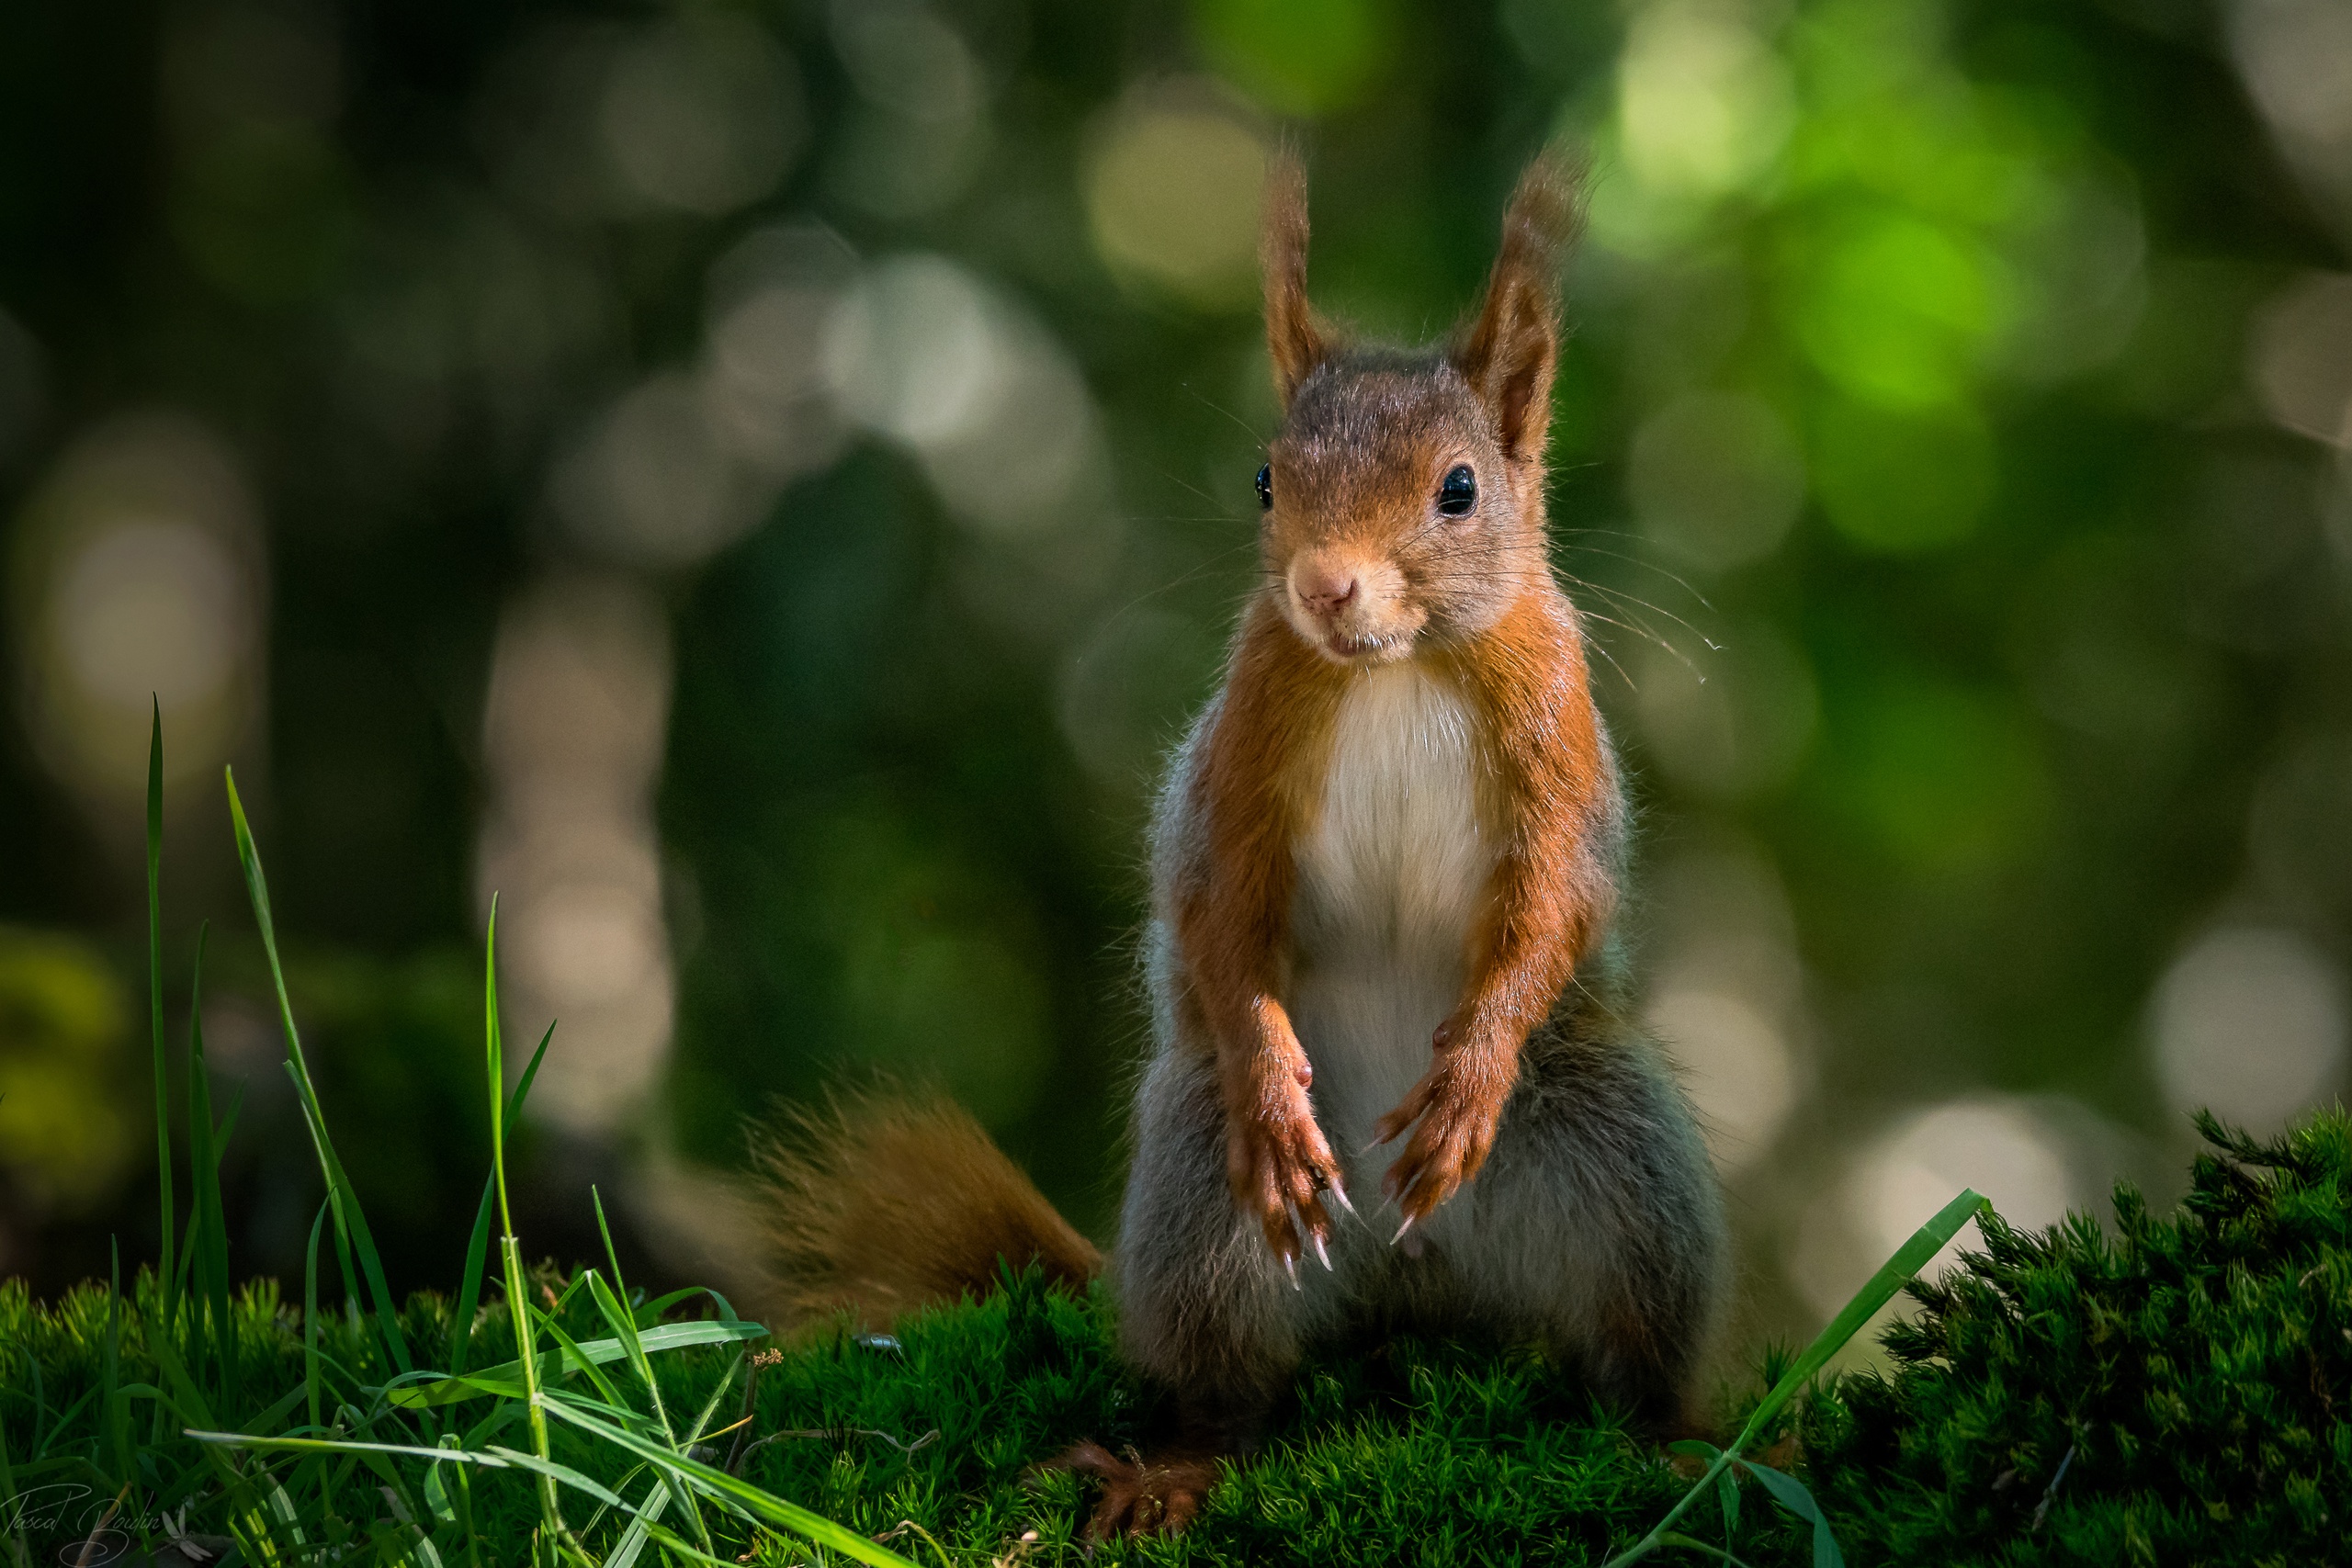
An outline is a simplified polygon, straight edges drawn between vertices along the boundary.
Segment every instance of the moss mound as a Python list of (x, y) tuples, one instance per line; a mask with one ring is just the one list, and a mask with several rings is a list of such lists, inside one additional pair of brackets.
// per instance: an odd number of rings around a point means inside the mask
[[(1849, 1376), (1804, 1405), (1800, 1464), (1854, 1563), (2305, 1563), (2342, 1561), (2352, 1516), (2352, 1124), (2339, 1111), (2266, 1145), (2211, 1125), (2188, 1200), (2169, 1218), (2120, 1190), (2112, 1235), (2086, 1217), (2034, 1235), (1987, 1220), (1984, 1251), (1935, 1284), (1914, 1287), (1922, 1314), (1887, 1333), (1893, 1372)], [(1688, 1484), (1566, 1381), (1526, 1356), (1493, 1347), (1400, 1338), (1336, 1350), (1307, 1367), (1270, 1450), (1216, 1491), (1195, 1529), (1179, 1540), (1114, 1547), (1099, 1560), (1170, 1563), (1598, 1563), (1655, 1523)], [(750, 1418), (713, 1448), (752, 1482), (928, 1562), (1074, 1563), (1086, 1498), (1077, 1478), (1036, 1467), (1081, 1437), (1119, 1447), (1148, 1441), (1162, 1413), (1114, 1359), (1106, 1299), (1052, 1292), (1032, 1272), (978, 1302), (915, 1315), (887, 1342), (840, 1336), (764, 1355), (753, 1399), (730, 1387), (713, 1425)], [(46, 1560), (80, 1540), (127, 1461), (153, 1508), (187, 1508), (190, 1529), (220, 1529), (213, 1472), (135, 1389), (157, 1379), (135, 1311), (113, 1311), (99, 1286), (43, 1304), (0, 1285), (0, 1451), (17, 1491), (73, 1506), (9, 1506), (28, 1551)], [(236, 1418), (291, 1424), (303, 1366), (300, 1316), (264, 1286), (239, 1303)], [(373, 1474), (344, 1463), (295, 1472), (289, 1483), (311, 1540), (379, 1546), (396, 1522)], [(474, 1540), (486, 1562), (527, 1538), (537, 1510), (521, 1474), (484, 1471), (473, 1477)], [(370, 1337), (341, 1313), (318, 1325), (334, 1397), (364, 1405), (385, 1376)], [(1810, 1543), (1750, 1486), (1735, 1550), (1754, 1568), (1811, 1561)], [(698, 1410), (717, 1389), (732, 1353), (706, 1346), (658, 1358), (669, 1408)], [(726, 1556), (777, 1565), (819, 1560), (808, 1546), (712, 1517)], [(630, 1461), (560, 1429), (556, 1457), (604, 1482), (618, 1481)], [(448, 1307), (429, 1295), (412, 1302), (403, 1326), (419, 1347), (447, 1340)], [(104, 1422), (108, 1337), (117, 1337), (122, 1426)], [(481, 1320), (481, 1361), (513, 1353), (503, 1312)], [(1683, 1521), (1690, 1535), (1720, 1541), (1723, 1523), (1711, 1500)], [(593, 1550), (610, 1551), (620, 1525), (609, 1515), (583, 1526)], [(478, 1442), (519, 1442), (511, 1415), (472, 1432)], [(598, 1325), (577, 1301), (560, 1318), (582, 1339)], [(460, 1430), (492, 1412), (480, 1402), (450, 1408)], [(463, 1540), (447, 1540), (444, 1561), (471, 1560)]]
[[(739, 1381), (724, 1395), (713, 1426), (751, 1419), (708, 1450), (748, 1480), (925, 1562), (969, 1563), (1079, 1563), (1088, 1496), (1078, 1477), (1040, 1467), (1081, 1438), (1118, 1448), (1148, 1443), (1165, 1414), (1114, 1357), (1108, 1298), (1051, 1290), (1032, 1271), (979, 1301), (915, 1314), (882, 1341), (840, 1335), (764, 1354), (748, 1407)], [(1214, 1494), (1197, 1525), (1180, 1539), (1107, 1547), (1094, 1561), (1176, 1564), (1285, 1562), (1329, 1564), (1597, 1563), (1639, 1537), (1686, 1487), (1645, 1441), (1594, 1407), (1582, 1389), (1524, 1355), (1491, 1347), (1400, 1337), (1330, 1354), (1302, 1372), (1293, 1406), (1267, 1451)], [(0, 1442), (23, 1495), (42, 1489), (22, 1516), (35, 1561), (72, 1560), (97, 1506), (113, 1495), (111, 1438), (101, 1418), (110, 1312), (105, 1289), (85, 1286), (53, 1304), (34, 1302), (17, 1285), (0, 1286)], [(299, 1314), (265, 1285), (239, 1303), (240, 1413), (257, 1411), (301, 1386), (303, 1337)], [(225, 1529), (216, 1485), (190, 1440), (153, 1426), (148, 1401), (133, 1400), (128, 1423), (142, 1491), (198, 1530)], [(345, 1465), (298, 1472), (288, 1485), (310, 1539), (360, 1544), (384, 1538), (396, 1521), (371, 1472)], [(514, 1561), (537, 1517), (527, 1476), (481, 1471), (471, 1476), (473, 1519), (484, 1562)], [(386, 1376), (370, 1337), (344, 1314), (323, 1314), (319, 1339), (339, 1393), (365, 1405), (364, 1387)], [(657, 1357), (668, 1407), (692, 1413), (715, 1393), (732, 1351), (704, 1346)], [(712, 1515), (724, 1554), (752, 1563), (799, 1564), (840, 1559)], [(631, 1461), (559, 1426), (554, 1457), (606, 1484), (622, 1481)], [(122, 1384), (152, 1383), (157, 1372), (134, 1313), (113, 1314)], [(434, 1346), (447, 1338), (447, 1303), (420, 1295), (403, 1315), (413, 1343)], [(1796, 1562), (1787, 1529), (1750, 1517), (1749, 1562)], [(447, 1407), (476, 1442), (526, 1443), (519, 1420), (481, 1430), (489, 1401)], [(514, 1348), (501, 1311), (482, 1317), (478, 1361), (503, 1359)], [(608, 1512), (582, 1529), (593, 1551), (611, 1550), (621, 1524)], [(559, 1319), (583, 1341), (599, 1328), (582, 1305)], [(577, 1527), (595, 1510), (575, 1495), (565, 1509)], [(463, 1542), (443, 1540), (444, 1562), (467, 1561)], [(534, 1289), (562, 1282), (543, 1270)]]
[[(1651, 1447), (1595, 1409), (1582, 1391), (1519, 1354), (1404, 1337), (1320, 1359), (1300, 1376), (1294, 1407), (1266, 1452), (1214, 1492), (1199, 1521), (1182, 1538), (1112, 1550), (1110, 1559), (1167, 1563), (1290, 1562), (1332, 1564), (1596, 1563), (1638, 1537), (1685, 1489)], [(1066, 1561), (1087, 1503), (1078, 1478), (1032, 1468), (1085, 1437), (1115, 1448), (1148, 1440), (1160, 1414), (1111, 1358), (1106, 1304), (1046, 1292), (1033, 1275), (982, 1303), (921, 1315), (903, 1325), (894, 1351), (847, 1339), (786, 1356), (763, 1381), (761, 1403), (780, 1425), (846, 1435), (772, 1442), (747, 1477), (874, 1535), (910, 1517), (936, 1535), (957, 1560), (987, 1561), (1035, 1529), (1038, 1561)]]
[(2131, 1188), (2117, 1189), (2114, 1235), (2085, 1216), (2036, 1235), (1985, 1220), (1983, 1250), (1937, 1283), (1911, 1287), (1924, 1312), (1884, 1337), (1897, 1365), (1890, 1376), (1853, 1375), (1810, 1406), (1805, 1426), (1813, 1481), (1854, 1562), (1982, 1563), (2303, 1564), (2347, 1560), (2352, 1531), (2352, 1123), (2339, 1108), (2267, 1145), (2199, 1119), (2211, 1149), (2195, 1162), (2191, 1191), (2174, 1217), (2155, 1217)]

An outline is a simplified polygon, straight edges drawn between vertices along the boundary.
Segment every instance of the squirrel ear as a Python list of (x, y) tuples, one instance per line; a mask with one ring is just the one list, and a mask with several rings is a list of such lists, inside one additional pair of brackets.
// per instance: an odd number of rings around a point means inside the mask
[(1295, 151), (1283, 147), (1270, 157), (1264, 186), (1261, 249), (1268, 345), (1280, 401), (1286, 407), (1299, 386), (1329, 354), (1328, 339), (1308, 301), (1306, 286), (1308, 228), (1306, 175)]
[(1545, 440), (1559, 334), (1556, 278), (1561, 262), (1581, 226), (1581, 168), (1548, 153), (1539, 156), (1522, 175), (1505, 216), (1500, 247), (1480, 310), (1453, 352), (1454, 364), (1494, 416), (1506, 458), (1518, 461), (1540, 456)]

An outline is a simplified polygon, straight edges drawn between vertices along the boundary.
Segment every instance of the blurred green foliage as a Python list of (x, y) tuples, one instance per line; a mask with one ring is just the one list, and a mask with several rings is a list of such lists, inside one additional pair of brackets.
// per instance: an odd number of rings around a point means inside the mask
[[(221, 746), (252, 778), (287, 931), (349, 975), (343, 1074), (379, 1126), (417, 1215), (463, 1196), (475, 1134), (439, 1106), (440, 965), (479, 923), (491, 841), (518, 798), (484, 725), (500, 618), (537, 585), (583, 573), (623, 580), (654, 607), (662, 709), (653, 866), (675, 988), (675, 1044), (627, 1135), (724, 1167), (766, 1101), (871, 1070), (939, 1077), (975, 1106), (1083, 1225), (1107, 1222), (1124, 1081), (1143, 1021), (1127, 980), (1155, 759), (1206, 692), (1253, 565), (1251, 476), (1274, 413), (1223, 169), (1236, 146), (1299, 136), (1315, 167), (1315, 290), (1334, 317), (1394, 338), (1435, 337), (1474, 297), (1518, 164), (1555, 137), (1591, 150), (1591, 235), (1571, 271), (1552, 490), (1558, 563), (1588, 612), (1660, 891), (1639, 913), (1665, 983), (1739, 998), (1776, 1111), (1734, 1159), (1751, 1246), (1777, 1259), (1844, 1224), (1874, 1134), (1952, 1097), (1998, 1095), (2090, 1193), (2121, 1163), (2154, 1172), (2196, 1086), (2154, 1048), (2173, 961), (2216, 921), (2289, 932), (2308, 1027), (2281, 1048), (2295, 1103), (2341, 1089), (2352, 857), (2347, 470), (2280, 402), (2281, 299), (2345, 263), (2342, 194), (2274, 82), (2298, 5), (2211, 0), (1646, 0), (1646, 4), (994, 0), (359, 6), (309, 0), (170, 0), (130, 20), (46, 2), (0, 15), (0, 512), (16, 526), (74, 443), (126, 409), (184, 410), (235, 456), (266, 544), (266, 624), (246, 669), (266, 715)], [(74, 771), (51, 710), (26, 695), (0, 743), (0, 919), (127, 938), (137, 907), (130, 810)], [(238, 919), (210, 774), (174, 789), (174, 907)], [(11, 554), (11, 674), (33, 692), (41, 595), (29, 543)], [(287, 1269), (308, 1198), (253, 1190), (251, 1267)], [(1752, 1274), (1762, 1323), (1805, 1311), (1780, 1261)], [(763, 412), (754, 444), (712, 453), (722, 393)]]
[(50, 1199), (78, 1209), (101, 1197), (116, 1169), (129, 1155), (133, 1127), (117, 1089), (130, 1065), (126, 1047), (129, 1020), (123, 994), (101, 955), (85, 943), (60, 936), (0, 931), (0, 1159), (17, 1168)]

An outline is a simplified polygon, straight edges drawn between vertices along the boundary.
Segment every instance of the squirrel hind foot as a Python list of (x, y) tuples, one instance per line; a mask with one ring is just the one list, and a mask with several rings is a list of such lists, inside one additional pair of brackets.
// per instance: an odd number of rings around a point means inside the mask
[(1193, 1454), (1120, 1459), (1095, 1442), (1079, 1443), (1050, 1464), (1097, 1479), (1102, 1493), (1084, 1529), (1082, 1536), (1090, 1548), (1115, 1539), (1137, 1539), (1182, 1532), (1195, 1517), (1219, 1476), (1216, 1460)]

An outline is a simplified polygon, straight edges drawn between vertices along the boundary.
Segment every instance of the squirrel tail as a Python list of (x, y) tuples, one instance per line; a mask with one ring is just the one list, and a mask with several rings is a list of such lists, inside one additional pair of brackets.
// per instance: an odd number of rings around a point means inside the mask
[(797, 1112), (755, 1148), (755, 1212), (763, 1251), (764, 1314), (785, 1332), (848, 1313), (863, 1331), (876, 1332), (919, 1306), (982, 1294), (994, 1286), (1001, 1260), (1016, 1268), (1039, 1262), (1049, 1280), (1081, 1285), (1102, 1268), (1101, 1252), (1069, 1224), (967, 1112), (939, 1094), (875, 1092), (840, 1100), (824, 1111)]

